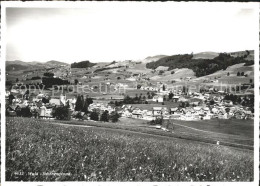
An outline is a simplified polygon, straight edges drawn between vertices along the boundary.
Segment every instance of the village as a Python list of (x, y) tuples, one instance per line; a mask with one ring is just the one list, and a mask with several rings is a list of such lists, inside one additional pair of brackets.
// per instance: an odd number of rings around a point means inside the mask
[[(182, 120), (187, 121), (204, 120), (208, 120), (216, 118), (221, 119), (229, 119), (233, 118), (238, 119), (254, 119), (254, 113), (253, 108), (249, 107), (245, 104), (245, 100), (251, 102), (253, 93), (234, 95), (239, 98), (239, 103), (235, 102), (228, 98), (230, 94), (223, 91), (213, 91), (212, 87), (206, 92), (189, 92), (185, 91), (185, 88), (177, 90), (168, 89), (166, 85), (160, 84), (160, 87), (153, 87), (145, 86), (137, 87), (137, 89), (154, 91), (146, 98), (145, 95), (142, 104), (126, 104), (123, 98), (117, 102), (121, 104), (116, 104), (107, 97), (107, 102), (102, 101), (105, 99), (96, 99), (90, 98), (91, 102), (87, 103), (87, 112), (80, 109), (76, 109), (77, 99), (77, 95), (73, 98), (67, 98), (66, 94), (61, 93), (59, 97), (52, 97), (44, 93), (34, 94), (30, 94), (28, 90), (24, 90), (12, 89), (6, 92), (6, 103), (8, 103), (6, 109), (6, 116), (21, 116), (48, 119), (55, 119), (54, 112), (55, 108), (67, 106), (68, 110), (69, 110), (67, 119), (80, 119), (79, 118), (86, 120), (91, 120), (89, 113), (94, 112), (98, 112), (100, 115), (106, 111), (110, 114), (115, 111), (120, 117), (138, 119), (149, 121), (154, 121), (159, 118), (163, 120)], [(87, 99), (89, 95), (81, 95), (82, 100)], [(22, 111), (26, 109), (27, 107), (27, 113)]]

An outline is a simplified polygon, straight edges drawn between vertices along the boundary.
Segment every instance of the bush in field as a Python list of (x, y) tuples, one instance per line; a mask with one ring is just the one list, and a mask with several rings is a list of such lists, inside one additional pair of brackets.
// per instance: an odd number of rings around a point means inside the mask
[(106, 110), (101, 114), (100, 121), (108, 122), (109, 120), (109, 114), (107, 110)]
[(98, 111), (94, 110), (94, 111), (90, 113), (90, 119), (96, 121), (100, 120), (99, 119), (99, 115)]
[(32, 117), (32, 114), (29, 107), (23, 107), (25, 108), (21, 108), (21, 116), (24, 117)]
[(120, 117), (120, 116), (117, 112), (113, 111), (110, 115), (110, 120), (113, 122), (117, 122)]
[(52, 112), (54, 118), (61, 120), (68, 120), (69, 118), (69, 110), (67, 106), (60, 106), (62, 107), (58, 107), (54, 108), (53, 113)]

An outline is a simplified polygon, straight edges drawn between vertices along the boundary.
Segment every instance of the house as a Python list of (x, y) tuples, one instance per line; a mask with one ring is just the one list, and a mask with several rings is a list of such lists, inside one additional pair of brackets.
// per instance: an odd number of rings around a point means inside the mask
[(177, 112), (178, 110), (177, 106), (176, 108), (171, 108), (170, 110), (170, 114), (175, 114), (176, 110)]
[(162, 114), (162, 107), (153, 107), (153, 116), (161, 116)]
[(125, 110), (123, 110), (122, 113), (122, 117), (129, 117), (127, 118), (132, 117), (132, 113), (127, 109)]
[(62, 104), (61, 100), (56, 98), (53, 98), (49, 100), (49, 103), (52, 105), (61, 106)]
[(195, 107), (193, 108), (194, 110), (194, 114), (201, 115), (199, 114), (204, 114), (204, 112), (202, 108), (200, 107)]
[(173, 99), (175, 102), (179, 102), (178, 101), (180, 97), (181, 96), (173, 96), (172, 100)]
[(143, 118), (143, 114), (141, 110), (140, 109), (136, 109), (132, 111), (132, 118)]

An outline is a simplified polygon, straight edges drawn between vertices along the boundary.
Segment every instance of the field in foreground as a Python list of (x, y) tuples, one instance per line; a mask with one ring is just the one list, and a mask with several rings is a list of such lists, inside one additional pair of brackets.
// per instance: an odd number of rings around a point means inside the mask
[(173, 139), (162, 137), (157, 138), (147, 135), (135, 133), (131, 133), (128, 131), (118, 131), (108, 130), (96, 127), (83, 128), (79, 126), (78, 127), (60, 126), (49, 124), (40, 120), (25, 118), (7, 118), (6, 125), (6, 180), (9, 181), (115, 181), (252, 181), (254, 164), (253, 159), (253, 151), (232, 148), (177, 139)]

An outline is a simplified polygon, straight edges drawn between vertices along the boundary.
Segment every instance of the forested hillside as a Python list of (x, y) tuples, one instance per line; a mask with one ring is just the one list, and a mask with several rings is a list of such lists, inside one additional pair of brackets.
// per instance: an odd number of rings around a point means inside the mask
[(71, 68), (88, 68), (93, 66), (97, 64), (96, 63), (92, 63), (88, 61), (83, 61), (79, 62), (75, 62), (71, 64)]
[(195, 73), (196, 76), (199, 77), (211, 74), (219, 70), (224, 70), (229, 66), (234, 65), (240, 63), (245, 63), (245, 66), (249, 65), (253, 65), (255, 63), (251, 60), (249, 61), (244, 58), (246, 58), (248, 54), (245, 55), (240, 57), (233, 57), (229, 54), (225, 53), (220, 53), (218, 56), (212, 59), (193, 59), (193, 54), (176, 55), (165, 57), (155, 62), (151, 62), (146, 64), (146, 67), (150, 69), (155, 69), (160, 66), (166, 66), (170, 68), (167, 70), (171, 70), (177, 68), (187, 68), (192, 69)]

